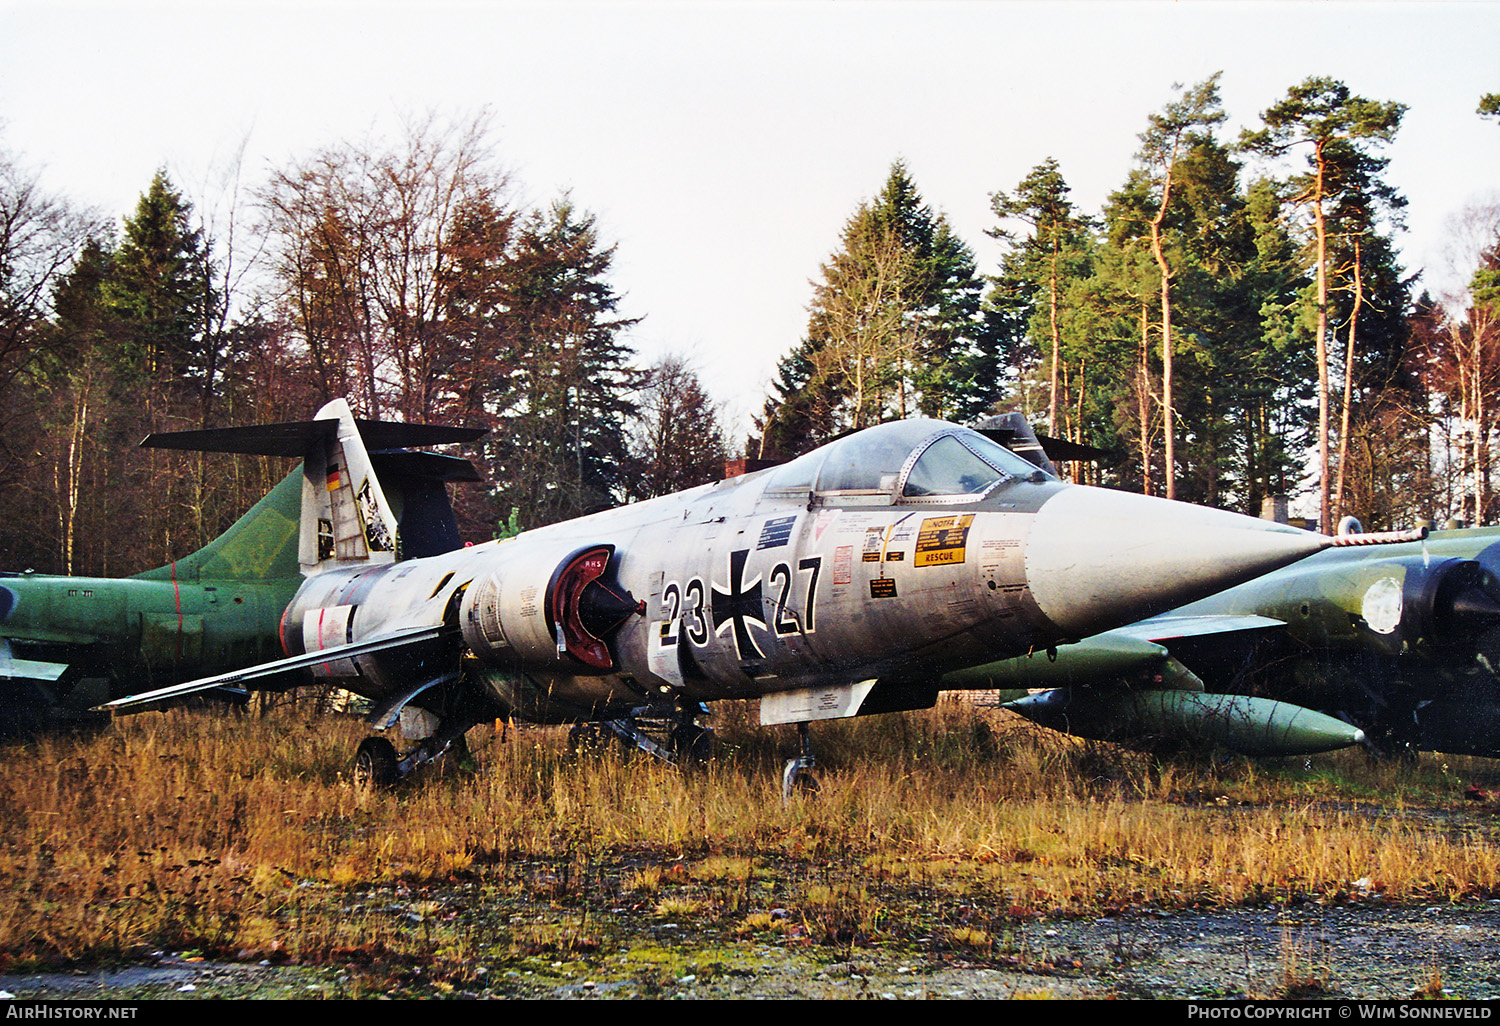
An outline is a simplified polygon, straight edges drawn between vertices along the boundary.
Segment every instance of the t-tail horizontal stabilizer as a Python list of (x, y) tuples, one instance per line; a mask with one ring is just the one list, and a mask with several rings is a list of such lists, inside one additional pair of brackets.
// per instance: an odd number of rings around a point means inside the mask
[(1052, 476), (1059, 476), (1054, 461), (1080, 461), (1110, 465), (1118, 461), (1118, 452), (1037, 434), (1021, 412), (988, 417), (975, 425), (975, 430), (1004, 446)]
[(313, 420), (232, 428), (153, 434), (141, 443), (149, 447), (303, 458), (304, 481), (298, 555), (303, 574), (312, 575), (331, 568), (374, 566), (451, 550), (460, 544), (442, 481), (480, 479), (468, 461), (437, 454), (405, 451), (410, 448), (475, 441), (486, 433), (485, 429), (355, 419), (347, 402), (338, 398), (324, 406)]
[[(330, 442), (337, 438), (340, 421), (336, 407), (348, 409), (346, 401), (337, 400), (323, 407), (315, 420), (200, 430), (152, 433), (140, 443), (144, 447), (194, 451), (303, 458), (313, 446)], [(367, 420), (351, 416), (350, 420), (358, 430), (365, 446), (373, 452), (472, 442), (486, 434), (488, 430), (453, 426)]]

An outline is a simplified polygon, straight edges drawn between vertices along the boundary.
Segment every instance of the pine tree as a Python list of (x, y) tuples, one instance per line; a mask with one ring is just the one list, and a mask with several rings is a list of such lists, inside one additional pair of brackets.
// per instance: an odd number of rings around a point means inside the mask
[(192, 383), (200, 391), (212, 391), (215, 360), (203, 331), (209, 305), (215, 302), (209, 275), (208, 254), (199, 231), (191, 225), (191, 207), (171, 183), (165, 171), (158, 171), (140, 200), (133, 215), (126, 219), (107, 289), (112, 307), (124, 326), (127, 351), (121, 354), (124, 362), (133, 365), (151, 386), (168, 387), (175, 383)]
[(836, 409), (839, 399), (829, 390), (815, 387), (817, 346), (811, 341), (805, 339), (778, 363), (776, 378), (755, 425), (760, 434), (754, 445), (746, 448), (759, 458), (790, 459), (832, 439), (838, 433)]
[(1307, 171), (1296, 177), (1292, 205), (1307, 207), (1311, 220), (1316, 288), (1314, 304), (1319, 414), (1318, 436), (1321, 528), (1326, 532), (1332, 530), (1332, 489), (1330, 447), (1329, 268), (1328, 208), (1350, 181), (1346, 169), (1352, 160), (1383, 164), (1383, 158), (1376, 157), (1374, 148), (1389, 143), (1399, 128), (1406, 107), (1400, 103), (1372, 101), (1353, 95), (1346, 85), (1328, 78), (1313, 77), (1292, 88), (1285, 99), (1261, 114), (1265, 127), (1257, 132), (1246, 130), (1240, 139), (1243, 149), (1276, 158), (1299, 146), (1309, 147)]
[(1230, 372), (1240, 382), (1243, 399), (1242, 447), (1245, 512), (1257, 515), (1263, 498), (1289, 494), (1303, 463), (1300, 454), (1312, 435), (1306, 411), (1315, 394), (1311, 384), (1316, 376), (1309, 344), (1311, 328), (1300, 315), (1302, 294), (1310, 284), (1295, 242), (1280, 217), (1284, 199), (1271, 179), (1256, 179), (1247, 191), (1245, 211), (1255, 249), (1241, 277), (1245, 319), (1254, 327), (1247, 344)]
[(1160, 320), (1162, 363), (1162, 398), (1165, 445), (1165, 494), (1168, 499), (1176, 498), (1176, 399), (1174, 391), (1174, 341), (1172, 319), (1172, 283), (1175, 271), (1167, 256), (1163, 232), (1172, 205), (1178, 160), (1188, 148), (1207, 138), (1210, 131), (1224, 119), (1218, 92), (1219, 72), (1202, 82), (1184, 91), (1181, 98), (1151, 116), (1149, 129), (1140, 136), (1142, 147), (1138, 156), (1158, 202), (1149, 223), (1151, 251), (1160, 273)]
[[(1378, 444), (1387, 453), (1392, 451), (1393, 436), (1411, 436), (1411, 424), (1396, 425), (1381, 415), (1382, 408), (1409, 406), (1416, 386), (1401, 367), (1408, 341), (1408, 288), (1398, 269), (1394, 242), (1389, 233), (1399, 229), (1407, 201), (1379, 177), (1386, 163), (1353, 149), (1329, 161), (1336, 190), (1327, 210), (1330, 293), (1330, 331), (1344, 336), (1340, 377), (1343, 383), (1333, 499), (1335, 517), (1354, 511), (1372, 522), (1386, 523), (1389, 489), (1376, 483), (1373, 475), (1353, 473), (1350, 461), (1368, 454), (1375, 441), (1367, 436), (1373, 430), (1385, 436)], [(1356, 433), (1362, 436), (1363, 445), (1356, 451)], [(1358, 502), (1346, 489), (1359, 493)], [(1356, 487), (1358, 477), (1366, 487)]]
[[(973, 406), (972, 391), (992, 387), (981, 379), (985, 323), (980, 314), (981, 287), (972, 252), (953, 232), (945, 217), (924, 203), (903, 163), (897, 160), (877, 198), (860, 206), (844, 225), (840, 247), (824, 264), (810, 310), (807, 336), (780, 368), (778, 387), (761, 422), (763, 444), (804, 451), (829, 433), (914, 415), (946, 417)], [(785, 429), (791, 422), (799, 425), (796, 435)]]
[(52, 300), (54, 315), (46, 330), (51, 339), (50, 356), (33, 371), (33, 386), (49, 398), (43, 417), (50, 443), (45, 449), (55, 493), (56, 543), (63, 573), (78, 573), (80, 561), (96, 555), (82, 550), (90, 532), (83, 529), (91, 513), (100, 511), (99, 487), (107, 478), (99, 474), (88, 480), (88, 472), (102, 465), (105, 475), (117, 456), (108, 449), (117, 437), (108, 427), (117, 400), (121, 398), (115, 387), (117, 370), (105, 357), (120, 334), (119, 322), (104, 293), (114, 274), (114, 253), (108, 240), (89, 240), (72, 269), (57, 285)]
[[(990, 309), (1001, 309), (1008, 301), (1030, 311), (1025, 317), (1045, 317), (1045, 333), (1039, 333), (1038, 346), (1048, 369), (1047, 431), (1060, 435), (1059, 407), (1062, 372), (1061, 302), (1075, 259), (1089, 223), (1075, 213), (1068, 195), (1070, 191), (1055, 160), (1049, 157), (1029, 173), (1010, 195), (998, 191), (991, 196), (991, 209), (1002, 224), (986, 233), (1011, 245), (1001, 274), (991, 286)], [(1030, 227), (1030, 235), (1023, 237), (1002, 226), (1009, 221), (1018, 221)]]
[(581, 212), (564, 196), (547, 211), (530, 214), (521, 227), (505, 302), (510, 344), (515, 348), (507, 379), (497, 382), (491, 404), (498, 426), (490, 449), (498, 509), (518, 508), (523, 525), (533, 527), (603, 510), (623, 500), (628, 462), (624, 423), (635, 410), (630, 397), (640, 385), (640, 373), (631, 368), (632, 351), (621, 336), (639, 321), (618, 316), (619, 297), (607, 280), (615, 250), (601, 244), (594, 217)]

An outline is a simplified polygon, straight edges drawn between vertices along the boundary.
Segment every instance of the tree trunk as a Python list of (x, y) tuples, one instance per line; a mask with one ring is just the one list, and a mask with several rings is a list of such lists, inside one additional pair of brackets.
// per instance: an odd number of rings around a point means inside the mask
[(1157, 213), (1151, 222), (1151, 243), (1152, 253), (1160, 272), (1160, 301), (1162, 321), (1162, 343), (1163, 375), (1162, 386), (1164, 425), (1164, 453), (1165, 497), (1172, 500), (1176, 498), (1175, 475), (1175, 434), (1173, 380), (1173, 342), (1171, 326), (1170, 269), (1164, 253), (1161, 231), (1169, 206), (1172, 182), (1172, 170), (1176, 154), (1175, 147), (1164, 178), (1161, 203)]
[(1140, 442), (1143, 494), (1152, 496), (1152, 457), (1150, 439), (1150, 405), (1152, 397), (1149, 372), (1149, 333), (1148, 308), (1143, 295), (1141, 306), (1140, 327), (1140, 363), (1138, 371), (1137, 400), (1140, 429)]
[(1356, 240), (1353, 274), (1354, 298), (1350, 320), (1344, 372), (1345, 376), (1338, 458), (1337, 485), (1334, 492), (1334, 498), (1337, 504), (1337, 513), (1341, 518), (1345, 511), (1344, 485), (1351, 414), (1357, 323), (1363, 300), (1360, 244)]
[(89, 425), (89, 381), (87, 375), (79, 384), (69, 435), (64, 480), (58, 483), (62, 503), (62, 541), (64, 573), (70, 576), (74, 574), (76, 551), (76, 530), (85, 439)]
[(1320, 530), (1326, 534), (1331, 533), (1329, 422), (1329, 387), (1327, 337), (1327, 276), (1326, 271), (1327, 249), (1326, 222), (1323, 208), (1325, 161), (1323, 153), (1324, 141), (1318, 140), (1316, 154), (1316, 180), (1314, 198), (1314, 215), (1316, 235), (1316, 320), (1316, 355), (1319, 379), (1318, 393), (1319, 421)]
[(1050, 388), (1048, 431), (1055, 437), (1059, 437), (1058, 424), (1060, 341), (1060, 333), (1058, 325), (1058, 303), (1057, 294), (1058, 272), (1058, 243), (1054, 226), (1049, 288), (1049, 310), (1052, 352), (1051, 353)]

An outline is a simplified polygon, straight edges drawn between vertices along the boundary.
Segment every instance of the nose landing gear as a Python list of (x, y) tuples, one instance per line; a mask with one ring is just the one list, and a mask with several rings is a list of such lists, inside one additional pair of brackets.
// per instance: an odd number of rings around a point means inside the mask
[(790, 801), (794, 796), (813, 797), (820, 792), (820, 784), (815, 772), (816, 762), (812, 752), (808, 722), (797, 723), (801, 754), (785, 763), (782, 776), (782, 794), (784, 802)]

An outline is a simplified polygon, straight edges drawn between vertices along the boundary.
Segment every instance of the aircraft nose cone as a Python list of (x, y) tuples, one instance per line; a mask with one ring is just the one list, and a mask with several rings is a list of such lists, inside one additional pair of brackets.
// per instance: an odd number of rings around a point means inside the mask
[(1055, 493), (1037, 512), (1027, 545), (1026, 568), (1030, 591), (1046, 617), (1066, 634), (1082, 637), (1139, 620), (1247, 581), (1321, 550), (1333, 542), (1321, 535), (1224, 511), (1130, 493), (1074, 485)]

